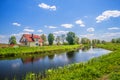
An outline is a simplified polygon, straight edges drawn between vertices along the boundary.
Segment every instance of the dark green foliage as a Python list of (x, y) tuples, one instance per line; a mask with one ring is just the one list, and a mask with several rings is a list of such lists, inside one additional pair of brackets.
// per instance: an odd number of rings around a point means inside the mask
[(75, 43), (75, 33), (73, 32), (68, 32), (67, 35), (66, 39), (70, 45), (76, 44)]
[(52, 45), (54, 40), (54, 36), (51, 32), (48, 36), (48, 39), (49, 45)]
[(9, 39), (9, 44), (11, 45), (14, 44), (12, 45), (17, 44), (16, 39), (16, 37), (15, 36), (11, 36)]

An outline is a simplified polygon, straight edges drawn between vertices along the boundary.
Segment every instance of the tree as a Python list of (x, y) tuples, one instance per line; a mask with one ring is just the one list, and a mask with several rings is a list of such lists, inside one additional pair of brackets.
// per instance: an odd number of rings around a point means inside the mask
[(104, 40), (102, 40), (101, 43), (104, 44), (107, 42)]
[(116, 41), (118, 43), (120, 43), (120, 38), (117, 38)]
[(75, 43), (78, 44), (80, 43), (79, 37), (76, 36), (75, 39)]
[(116, 39), (112, 39), (111, 41), (112, 43), (116, 43)]
[(96, 39), (93, 39), (92, 42), (93, 45), (98, 44), (100, 44), (100, 40)]
[(61, 40), (60, 36), (58, 36), (57, 35), (56, 40), (58, 46), (60, 44), (60, 40)]
[(64, 43), (65, 39), (65, 34), (63, 34), (62, 33), (61, 38), (62, 43)]
[(11, 36), (9, 39), (9, 43), (11, 45), (12, 44), (14, 44), (12, 45), (17, 44), (16, 39), (16, 37), (15, 36)]
[(52, 45), (54, 40), (54, 36), (51, 32), (48, 36), (48, 39), (49, 45)]
[(75, 33), (73, 32), (68, 32), (67, 35), (66, 39), (70, 45), (75, 44)]
[(81, 43), (84, 44), (90, 44), (91, 43), (90, 39), (86, 38), (81, 38)]
[(41, 37), (43, 41), (43, 44), (44, 46), (47, 40), (45, 34), (42, 34)]
[(111, 42), (114, 43), (120, 43), (120, 38), (115, 38), (117, 39), (112, 39)]

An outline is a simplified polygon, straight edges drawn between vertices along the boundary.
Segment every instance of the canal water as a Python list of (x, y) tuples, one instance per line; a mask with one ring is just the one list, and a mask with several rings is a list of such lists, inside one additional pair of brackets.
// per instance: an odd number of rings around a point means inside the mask
[(110, 52), (111, 51), (99, 48), (94, 48), (90, 47), (92, 48), (85, 48), (75, 51), (70, 52), (66, 52), (58, 54), (51, 55), (42, 57), (40, 56), (34, 57), (30, 56), (32, 57), (21, 58), (9, 59), (0, 60), (0, 80), (6, 80), (4, 79), (11, 80), (15, 77), (18, 79), (16, 80), (21, 80), (21, 78), (23, 78), (26, 74), (26, 73), (30, 72), (39, 73), (44, 73), (46, 69), (47, 70), (52, 68), (56, 68), (61, 66), (61, 67), (69, 64), (82, 62), (90, 60), (92, 58), (100, 56), (104, 54), (106, 54)]

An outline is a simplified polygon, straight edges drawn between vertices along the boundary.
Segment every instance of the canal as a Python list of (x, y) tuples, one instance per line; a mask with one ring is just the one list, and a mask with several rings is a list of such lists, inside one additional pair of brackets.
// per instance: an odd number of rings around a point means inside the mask
[(21, 80), (26, 74), (27, 73), (31, 72), (38, 73), (44, 73), (46, 70), (64, 66), (69, 64), (83, 62), (90, 60), (92, 58), (97, 57), (102, 55), (107, 54), (112, 51), (99, 48), (94, 48), (90, 47), (92, 48), (85, 48), (75, 51), (70, 52), (66, 52), (58, 54), (43, 56), (44, 57), (38, 56), (34, 56), (33, 58), (33, 56), (22, 58), (5, 59), (1, 59), (0, 62), (0, 80), (4, 80), (6, 79), (11, 80), (15, 77), (18, 79), (16, 80)]

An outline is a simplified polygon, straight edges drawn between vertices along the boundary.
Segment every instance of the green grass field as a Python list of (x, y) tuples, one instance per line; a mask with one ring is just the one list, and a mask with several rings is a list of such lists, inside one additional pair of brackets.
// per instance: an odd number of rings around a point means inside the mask
[(97, 58), (94, 58), (90, 60), (87, 62), (83, 63), (79, 63), (66, 66), (62, 68), (60, 67), (57, 69), (51, 69), (47, 71), (46, 70), (46, 75), (47, 76), (43, 77), (39, 74), (29, 73), (27, 74), (24, 80), (42, 80), (40, 79), (45, 80), (119, 80), (120, 78), (120, 44), (117, 44), (107, 43), (105, 44), (101, 44), (97, 45), (97, 47), (106, 48), (104, 49), (112, 50), (112, 52), (106, 55), (101, 56)]
[(12, 47), (4, 48), (0, 48), (0, 57), (6, 57), (13, 56), (11, 57), (18, 56), (23, 55), (21, 56), (32, 54), (46, 55), (47, 53), (47, 55), (50, 54), (57, 53), (55, 52), (68, 51), (74, 50), (81, 47), (79, 46), (81, 45), (62, 45), (58, 46), (49, 46), (35, 47), (25, 47), (11, 48)]

